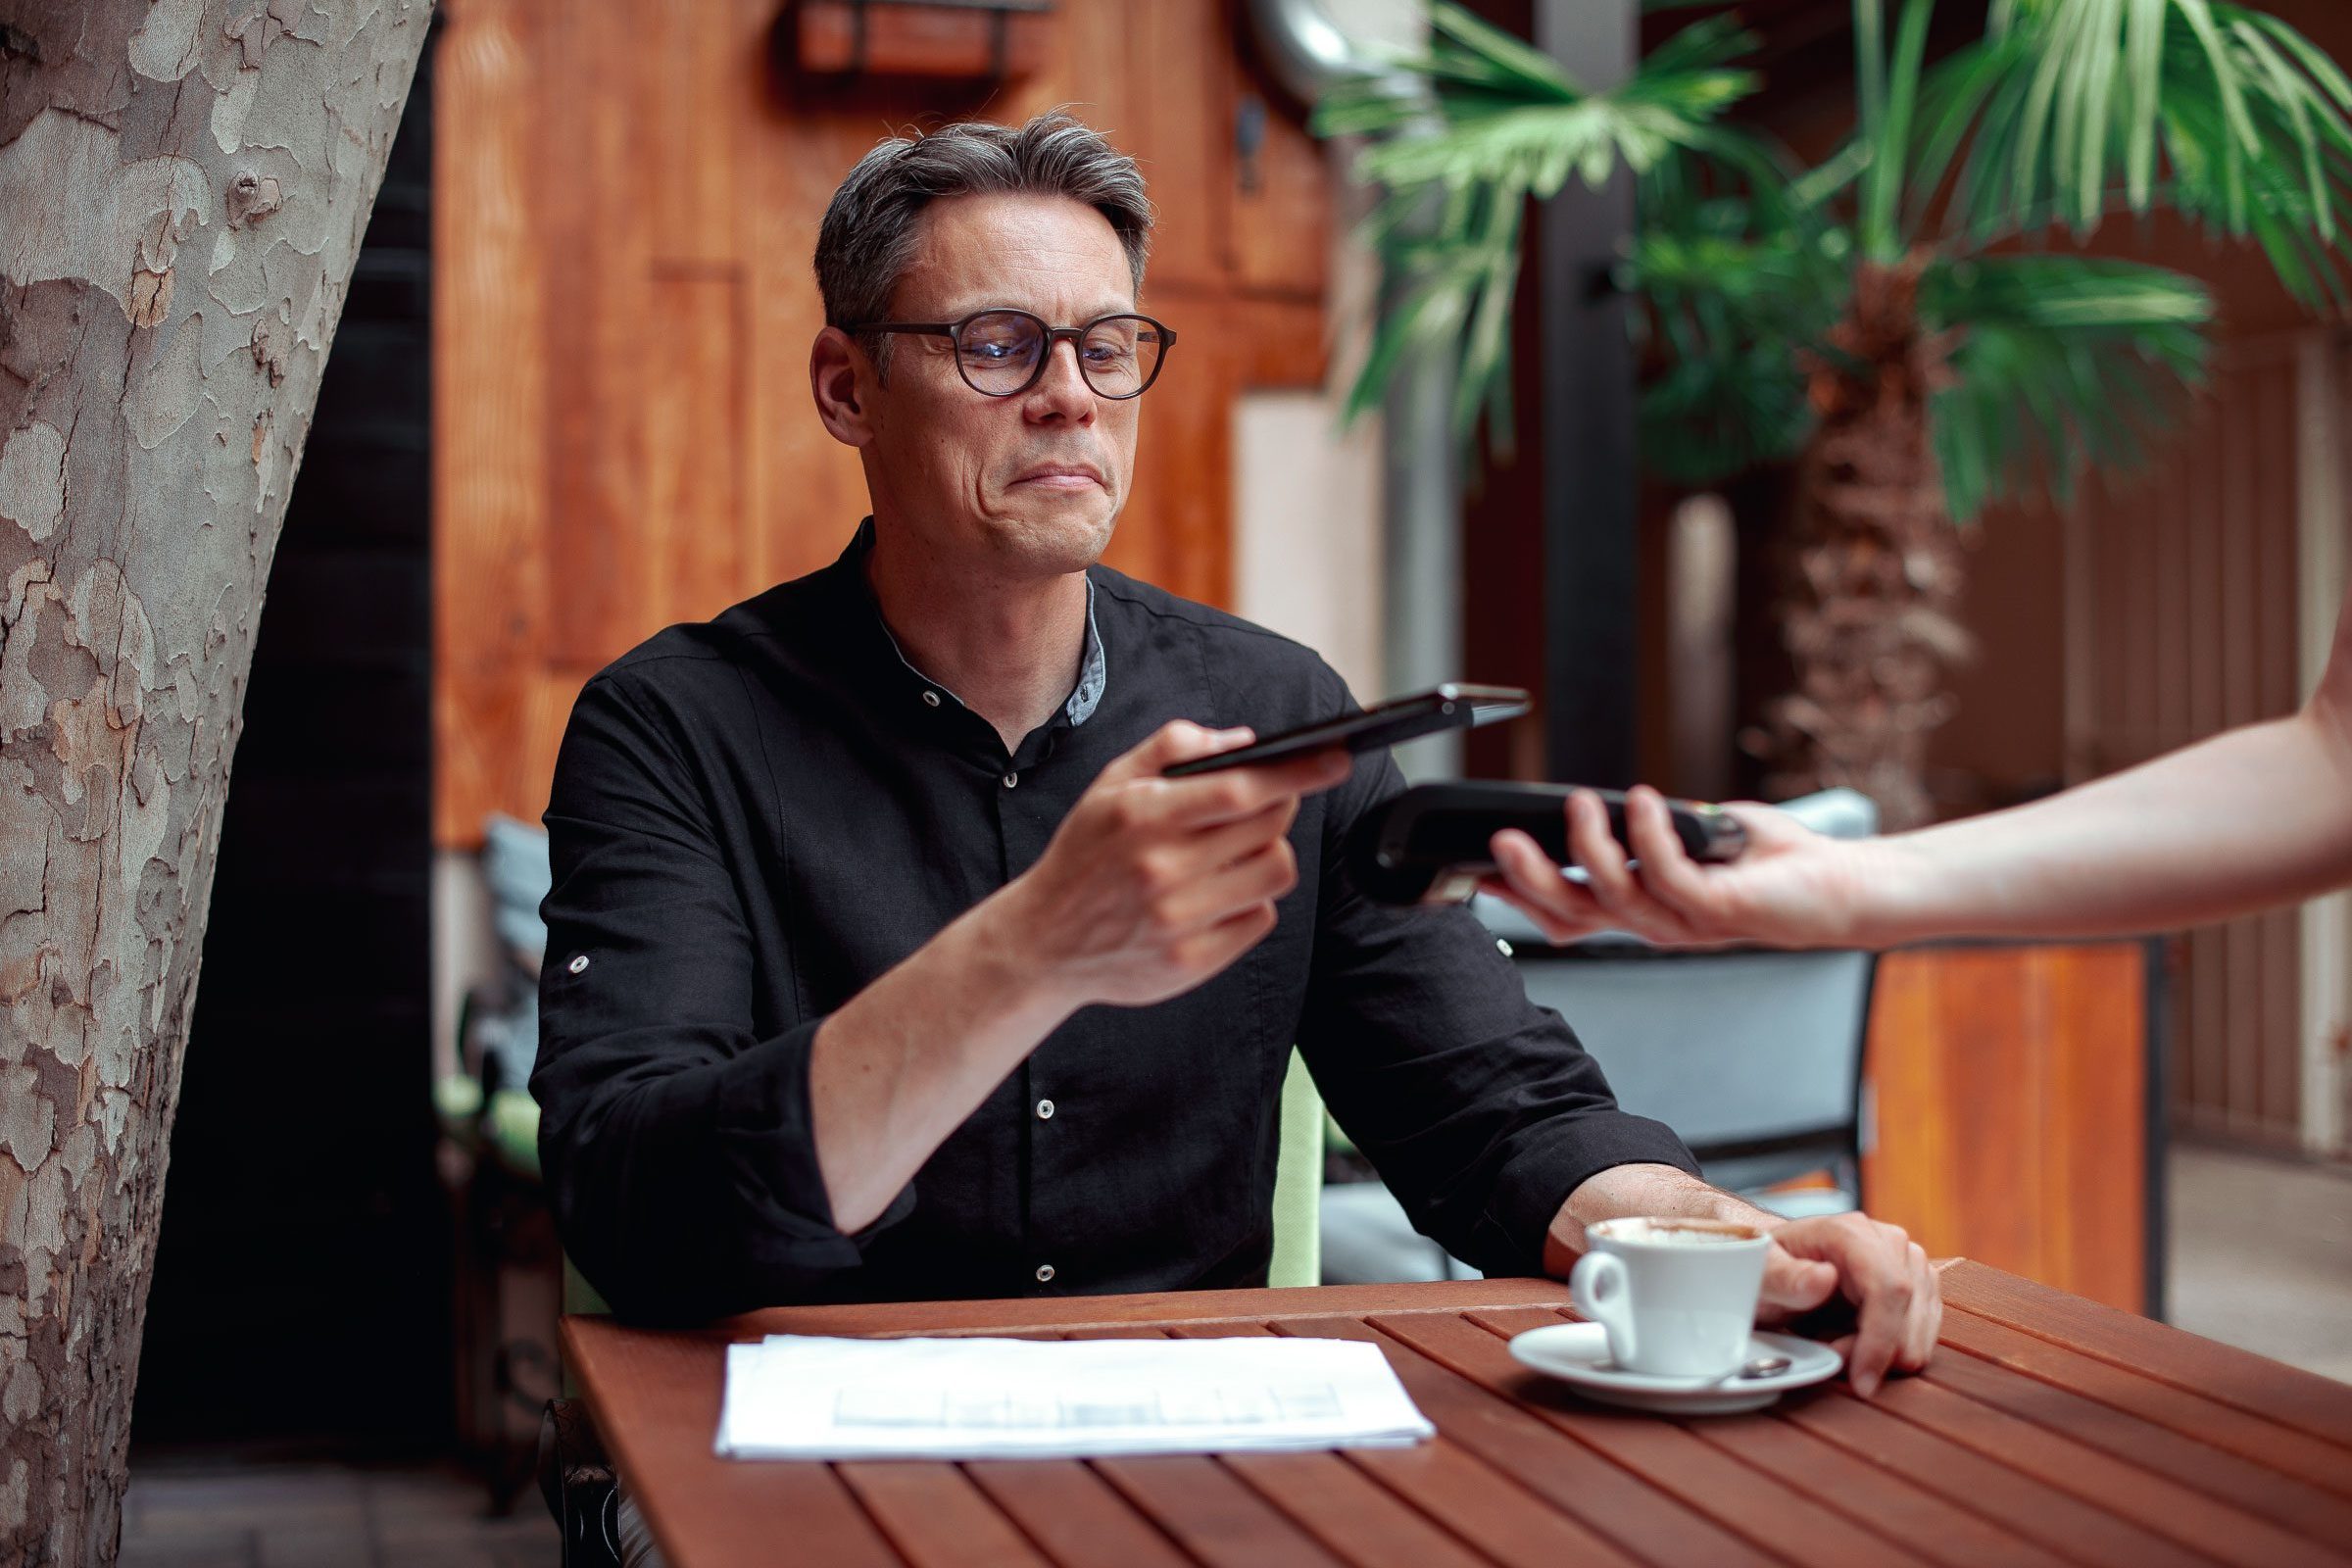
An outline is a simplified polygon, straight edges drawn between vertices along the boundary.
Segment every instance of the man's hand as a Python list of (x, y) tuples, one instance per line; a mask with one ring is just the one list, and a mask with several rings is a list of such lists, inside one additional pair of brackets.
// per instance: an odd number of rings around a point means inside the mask
[(1603, 1169), (1579, 1185), (1552, 1219), (1544, 1244), (1544, 1272), (1565, 1279), (1586, 1243), (1587, 1226), (1628, 1215), (1693, 1217), (1729, 1221), (1766, 1231), (1772, 1238), (1759, 1298), (1758, 1321), (1768, 1327), (1817, 1328), (1834, 1314), (1844, 1330), (1831, 1340), (1846, 1360), (1848, 1378), (1857, 1395), (1873, 1395), (1889, 1371), (1914, 1372), (1928, 1364), (1941, 1319), (1939, 1281), (1923, 1251), (1900, 1228), (1854, 1213), (1788, 1222), (1673, 1166), (1630, 1164)]
[(1883, 841), (1841, 842), (1814, 833), (1784, 812), (1749, 803), (1727, 808), (1747, 832), (1747, 849), (1735, 862), (1701, 866), (1685, 853), (1660, 794), (1644, 786), (1628, 793), (1628, 828), (1638, 871), (1610, 829), (1599, 798), (1580, 790), (1567, 805), (1569, 848), (1589, 880), (1570, 882), (1529, 835), (1513, 829), (1495, 835), (1492, 847), (1499, 871), (1483, 886), (1528, 915), (1553, 943), (1565, 943), (1603, 929), (1625, 930), (1663, 947), (1751, 941), (1791, 948), (1867, 944), (1870, 905), (1894, 867), (1878, 863), (1890, 853)]
[(1286, 836), (1303, 797), (1346, 780), (1353, 759), (1337, 750), (1288, 761), (1175, 779), (1160, 776), (1167, 765), (1250, 744), (1248, 728), (1218, 731), (1176, 720), (1107, 766), (1064, 819), (1039, 862), (1004, 891), (1020, 949), (1038, 966), (1041, 978), (1079, 1004), (1143, 1005), (1178, 995), (1218, 973), (1274, 928), (1275, 903), (1298, 882), (1298, 862)]
[(1759, 1322), (1781, 1326), (1827, 1308), (1850, 1310), (1853, 1327), (1831, 1342), (1845, 1356), (1847, 1376), (1855, 1394), (1872, 1396), (1889, 1371), (1915, 1372), (1925, 1367), (1934, 1351), (1942, 1314), (1939, 1281), (1925, 1252), (1900, 1227), (1876, 1221), (1858, 1212), (1786, 1222), (1773, 1229), (1760, 1301)]

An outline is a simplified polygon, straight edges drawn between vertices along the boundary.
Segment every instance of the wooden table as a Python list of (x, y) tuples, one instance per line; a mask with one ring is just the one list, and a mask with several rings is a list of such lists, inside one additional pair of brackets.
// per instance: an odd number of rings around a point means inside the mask
[[(1897, 1381), (1866, 1403), (1836, 1383), (1788, 1396), (1767, 1413), (1678, 1422), (1590, 1405), (1509, 1358), (1507, 1335), (1569, 1315), (1557, 1282), (1521, 1280), (1136, 1297), (778, 1309), (694, 1333), (655, 1333), (580, 1316), (564, 1320), (564, 1346), (618, 1469), (676, 1568), (783, 1564), (1326, 1565), (1942, 1564), (2352, 1565), (2352, 1389), (1970, 1262), (1947, 1267), (1944, 1347), (1927, 1377)], [(712, 1455), (724, 1343), (768, 1332), (846, 1334), (1022, 1333), (1033, 1337), (1321, 1335), (1379, 1343), (1440, 1437), (1413, 1449), (1077, 1461), (786, 1463), (722, 1461)]]

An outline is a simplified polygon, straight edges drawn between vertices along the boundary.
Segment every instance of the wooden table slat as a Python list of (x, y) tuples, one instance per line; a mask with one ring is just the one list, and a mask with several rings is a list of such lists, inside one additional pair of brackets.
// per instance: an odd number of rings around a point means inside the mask
[(2021, 1473), (1873, 1404), (1838, 1392), (1815, 1390), (1782, 1400), (1775, 1415), (1899, 1474), (1954, 1503), (2021, 1533), (2078, 1562), (2131, 1564), (2135, 1568), (2185, 1568), (2208, 1560), (2131, 1521), (2077, 1498), (2040, 1479)]
[(2056, 1488), (2120, 1516), (2139, 1520), (2145, 1527), (2216, 1561), (2247, 1568), (2344, 1568), (2344, 1558), (2254, 1515), (2196, 1493), (2186, 1492), (2151, 1472), (1925, 1379), (1890, 1380), (1875, 1398), (1879, 1407), (1938, 1433), (1986, 1457), (2048, 1480)]
[(1944, 1568), (2067, 1568), (2060, 1556), (2004, 1526), (1951, 1502), (1897, 1472), (1863, 1459), (1791, 1423), (1762, 1411), (1752, 1415), (1690, 1419), (1689, 1429), (1701, 1439), (1728, 1451), (1781, 1483), (1828, 1507), (1868, 1521)]
[(896, 1460), (845, 1462), (833, 1467), (908, 1563), (923, 1568), (1044, 1568), (1048, 1561), (1017, 1527), (955, 1464)]
[[(1272, 1454), (1236, 1453), (1223, 1456), (1228, 1467), (1304, 1528), (1359, 1568), (1419, 1568), (1423, 1565), (1478, 1568), (1481, 1558), (1422, 1510), (1345, 1460), (1338, 1451)], [(1176, 1338), (1270, 1337), (1275, 1330), (1263, 1324), (1223, 1324), (1179, 1326)]]
[(1189, 1568), (1193, 1561), (1088, 1465), (1079, 1460), (1000, 1460), (968, 1462), (962, 1467), (972, 1482), (1049, 1556), (1065, 1568), (1100, 1562), (1114, 1562), (1122, 1568)]
[[(1358, 1320), (1336, 1318), (1287, 1320), (1279, 1332), (1367, 1341), (1381, 1348), (1415, 1404), (1441, 1429), (1440, 1445), (1462, 1452), (1511, 1491), (1481, 1490), (1495, 1500), (1497, 1523), (1533, 1518), (1551, 1522), (1538, 1542), (1565, 1534), (1556, 1546), (1575, 1562), (1597, 1568), (1631, 1568), (1640, 1563), (1769, 1564), (1770, 1559), (1676, 1500), (1552, 1430), (1542, 1421)], [(1538, 1514), (1502, 1512), (1505, 1505), (1538, 1496), (1555, 1511)], [(1376, 1450), (1355, 1450), (1349, 1457), (1367, 1468), (1384, 1465), (1390, 1455)]]
[(2015, 1373), (1965, 1348), (1983, 1339), (1969, 1323), (1956, 1324), (1927, 1375), (1931, 1381), (2139, 1465), (2186, 1488), (2251, 1508), (2320, 1543), (2352, 1543), (2352, 1500), (2170, 1428), (2143, 1421), (2069, 1388)]
[(1212, 1457), (1184, 1455), (1098, 1459), (1092, 1462), (1095, 1469), (1163, 1532), (1209, 1568), (1341, 1568), (1341, 1561)]
[(1868, 1566), (1918, 1559), (1906, 1546), (1795, 1494), (1700, 1441), (1679, 1425), (1631, 1412), (1602, 1411), (1512, 1360), (1503, 1337), (1458, 1315), (1428, 1314), (1412, 1317), (1374, 1317), (1373, 1325), (1486, 1388), (1521, 1403), (1552, 1426), (1713, 1518), (1718, 1524), (1789, 1562), (1824, 1568), (1842, 1563)]
[[(1165, 1533), (1210, 1564), (1252, 1562), (1254, 1552), (1267, 1552), (1266, 1561), (1330, 1562), (1312, 1531), (1233, 1471), (1228, 1455), (1205, 1459), (1215, 1475), (1200, 1475), (1191, 1464), (1152, 1458), (1094, 1461), (1097, 1469)], [(1059, 1338), (1078, 1341), (1171, 1338), (1177, 1330), (1159, 1324), (1132, 1323), (1084, 1325), (1060, 1331)], [(1187, 1488), (1210, 1502), (1215, 1512), (1201, 1518), (1189, 1517), (1182, 1497)]]
[(2194, 1393), (2174, 1382), (2126, 1369), (2025, 1331), (1966, 1311), (1949, 1314), (1942, 1338), (1947, 1355), (1955, 1347), (2000, 1367), (2073, 1391), (2148, 1423), (2180, 1433), (2346, 1497), (2352, 1497), (2352, 1452), (2239, 1407)]
[(1943, 1286), (1947, 1304), (2273, 1421), (2352, 1451), (2352, 1386), (2200, 1337), (1964, 1259), (1943, 1272)]

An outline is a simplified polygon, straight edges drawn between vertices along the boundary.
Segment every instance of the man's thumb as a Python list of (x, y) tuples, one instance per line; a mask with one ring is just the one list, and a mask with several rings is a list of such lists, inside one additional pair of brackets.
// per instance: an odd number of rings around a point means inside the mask
[(1171, 720), (1111, 765), (1105, 772), (1117, 778), (1153, 776), (1173, 764), (1229, 751), (1250, 743), (1253, 737), (1249, 728), (1211, 729), (1188, 720)]
[(1799, 1259), (1776, 1248), (1769, 1257), (1761, 1290), (1762, 1299), (1769, 1304), (1799, 1312), (1809, 1310), (1828, 1301), (1838, 1289), (1838, 1270), (1828, 1261)]

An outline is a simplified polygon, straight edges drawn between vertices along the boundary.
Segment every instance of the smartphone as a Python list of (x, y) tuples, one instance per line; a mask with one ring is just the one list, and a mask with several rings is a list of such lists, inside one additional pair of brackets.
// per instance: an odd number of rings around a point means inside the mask
[(1174, 764), (1163, 771), (1165, 777), (1184, 777), (1301, 757), (1339, 747), (1357, 754), (1395, 745), (1446, 729), (1473, 727), (1525, 714), (1532, 705), (1529, 692), (1515, 688), (1447, 683), (1354, 712), (1263, 738), (1238, 749)]
[[(1399, 905), (1466, 900), (1495, 867), (1490, 845), (1495, 832), (1514, 827), (1527, 832), (1557, 864), (1573, 863), (1567, 840), (1566, 806), (1576, 786), (1487, 781), (1463, 781), (1417, 785), (1398, 794), (1360, 824), (1348, 848), (1349, 866), (1357, 886), (1378, 902)], [(1669, 819), (1687, 854), (1703, 863), (1733, 860), (1745, 849), (1746, 834), (1738, 820), (1715, 805), (1670, 800)], [(1611, 833), (1631, 851), (1624, 796), (1616, 791), (1594, 790), (1607, 811)]]

